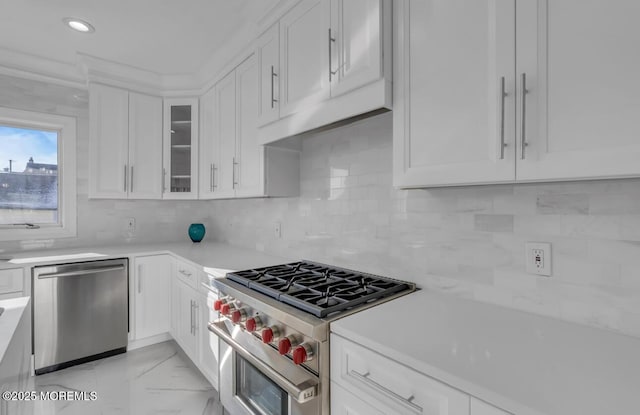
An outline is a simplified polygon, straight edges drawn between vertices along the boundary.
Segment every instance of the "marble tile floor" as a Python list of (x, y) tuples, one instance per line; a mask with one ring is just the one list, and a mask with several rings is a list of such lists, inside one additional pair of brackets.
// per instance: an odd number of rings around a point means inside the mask
[(223, 411), (218, 399), (218, 394), (174, 341), (167, 341), (115, 356), (35, 377), (34, 391), (96, 391), (97, 399), (93, 401), (34, 401), (33, 415), (149, 415), (153, 414), (198, 415), (222, 415)]

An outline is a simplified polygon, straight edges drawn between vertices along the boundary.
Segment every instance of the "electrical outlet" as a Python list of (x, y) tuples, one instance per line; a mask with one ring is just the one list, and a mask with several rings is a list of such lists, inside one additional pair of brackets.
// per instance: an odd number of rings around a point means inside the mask
[(274, 236), (277, 238), (281, 238), (282, 236), (282, 224), (280, 221), (276, 221), (274, 225)]
[(551, 276), (551, 243), (529, 242), (525, 244), (525, 250), (526, 272), (537, 275), (546, 276)]
[(127, 232), (132, 235), (135, 233), (136, 224), (135, 223), (135, 218), (128, 218), (127, 221)]

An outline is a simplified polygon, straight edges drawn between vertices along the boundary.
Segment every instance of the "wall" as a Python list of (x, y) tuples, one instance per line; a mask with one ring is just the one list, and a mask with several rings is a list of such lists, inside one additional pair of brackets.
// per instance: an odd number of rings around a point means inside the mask
[[(392, 115), (388, 113), (329, 131), (308, 135), (302, 139), (301, 198), (213, 201), (212, 232), (219, 240), (293, 258), (304, 258), (413, 281), (425, 288), (613, 330), (640, 337), (640, 272), (636, 262), (640, 255), (640, 180), (622, 180), (530, 185), (509, 185), (405, 191), (392, 189)], [(524, 274), (524, 241), (552, 242), (553, 274), (551, 278)], [(276, 221), (282, 221), (282, 239), (275, 238), (272, 224)]]
[[(46, 240), (11, 242), (0, 242), (0, 253), (29, 249), (74, 247), (101, 244), (120, 244), (127, 243), (187, 240), (187, 228), (190, 223), (206, 219), (209, 214), (207, 202), (103, 200), (88, 200), (88, 160), (89, 142), (88, 96), (86, 91), (78, 89), (0, 75), (0, 106), (71, 116), (77, 118), (77, 182), (78, 234), (76, 238), (66, 238), (55, 240)], [(136, 234), (132, 237), (127, 233), (126, 223), (129, 216), (136, 219)]]
[[(209, 223), (207, 237), (292, 258), (306, 258), (417, 282), (421, 287), (613, 330), (640, 337), (640, 274), (634, 260), (640, 257), (640, 179), (536, 185), (510, 185), (406, 191), (391, 188), (392, 117), (389, 113), (321, 133), (310, 134), (302, 138), (301, 194), (299, 198), (216, 201), (111, 201), (88, 200), (88, 106), (85, 91), (0, 75), (0, 105), (73, 116), (78, 118), (78, 237), (56, 240), (0, 243), (0, 253), (32, 248), (81, 246), (186, 240), (186, 227), (195, 220)], [(524, 274), (524, 241), (547, 241), (553, 244), (553, 277), (547, 278)], [(137, 218), (136, 237), (128, 237), (125, 226), (127, 217)], [(283, 222), (283, 238), (275, 239), (272, 226), (275, 221)]]

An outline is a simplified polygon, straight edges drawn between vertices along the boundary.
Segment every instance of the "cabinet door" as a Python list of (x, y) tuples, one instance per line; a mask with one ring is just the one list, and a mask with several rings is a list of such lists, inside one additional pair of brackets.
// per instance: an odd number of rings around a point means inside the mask
[(218, 366), (219, 360), (218, 337), (207, 329), (208, 323), (218, 319), (218, 312), (213, 310), (213, 303), (219, 297), (210, 290), (206, 296), (199, 294), (199, 317), (200, 355), (199, 368), (208, 378), (216, 390), (218, 390)]
[(162, 195), (162, 115), (163, 107), (161, 98), (129, 92), (129, 198), (140, 199), (161, 199)]
[[(471, 0), (394, 1), (396, 20), (394, 86), (394, 185), (402, 187), (413, 187), (461, 184), (507, 182), (515, 179), (514, 67), (515, 39), (514, 26), (515, 0), (475, 1)], [(504, 78), (504, 95), (501, 92)]]
[(331, 0), (331, 25), (333, 42), (331, 65), (332, 76), (331, 91), (331, 96), (334, 97), (367, 84), (378, 79), (382, 76), (382, 0)]
[(178, 313), (179, 317), (178, 328), (178, 338), (180, 345), (193, 362), (197, 362), (197, 347), (198, 307), (198, 303), (195, 294), (195, 290), (183, 283), (178, 283), (179, 296)]
[(216, 118), (216, 108), (215, 104), (216, 96), (216, 88), (212, 88), (200, 97), (200, 119), (201, 123), (200, 132), (200, 141), (199, 146), (200, 150), (199, 167), (199, 190), (198, 195), (199, 199), (209, 199), (214, 198), (214, 194), (216, 190), (217, 176), (219, 168), (219, 148), (215, 140)]
[(90, 84), (89, 89), (90, 123), (89, 152), (90, 156), (89, 169), (89, 198), (108, 198), (123, 199), (127, 198), (128, 180), (128, 91), (99, 84)]
[(234, 70), (215, 85), (215, 120), (213, 140), (213, 151), (217, 151), (219, 163), (215, 172), (214, 183), (215, 187), (213, 197), (218, 198), (225, 198), (234, 197), (235, 193), (235, 184), (237, 180), (236, 176), (235, 153), (236, 121), (236, 90), (235, 71)]
[(164, 104), (164, 160), (163, 164), (164, 186), (163, 197), (169, 199), (192, 199), (196, 197), (197, 192), (198, 126), (198, 100), (194, 98), (183, 98), (179, 99), (165, 99)]
[(170, 289), (171, 285), (172, 258), (168, 255), (157, 255), (153, 256), (136, 257), (134, 261), (135, 319), (135, 340), (169, 332), (171, 321), (171, 309), (169, 305), (171, 301)]
[(280, 68), (281, 72), (280, 85), (280, 116), (283, 117), (304, 109), (329, 98), (330, 94), (329, 52), (331, 42), (329, 32), (330, 0), (303, 0), (281, 18), (280, 23), (281, 61)]
[(519, 143), (524, 139), (527, 145), (518, 151), (517, 180), (545, 180), (636, 176), (640, 174), (640, 140), (638, 135), (637, 116), (640, 112), (640, 55), (637, 51), (640, 28), (637, 22), (640, 11), (640, 3), (633, 0), (592, 1), (587, 2), (576, 0), (544, 1), (527, 0), (518, 3), (516, 24), (518, 52), (517, 73), (521, 92), (522, 77), (525, 76), (527, 94), (519, 99), (518, 114)]
[(236, 197), (264, 195), (264, 147), (258, 144), (257, 136), (258, 94), (258, 68), (255, 56), (252, 56), (236, 68), (236, 153), (235, 157), (236, 165), (236, 183)]
[(279, 25), (277, 22), (257, 39), (256, 54), (259, 75), (259, 104), (258, 125), (261, 126), (279, 119), (279, 76), (280, 72), (279, 51)]

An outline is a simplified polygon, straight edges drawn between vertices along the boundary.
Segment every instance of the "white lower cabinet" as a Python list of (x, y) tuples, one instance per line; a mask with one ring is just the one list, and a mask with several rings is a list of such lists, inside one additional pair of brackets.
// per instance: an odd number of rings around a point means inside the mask
[(382, 415), (383, 413), (354, 394), (346, 390), (334, 382), (331, 382), (331, 413), (334, 415)]
[(0, 299), (12, 298), (21, 296), (23, 292), (23, 286), (24, 272), (22, 268), (17, 268), (13, 269), (6, 269), (0, 270)]
[(171, 283), (171, 272), (174, 258), (169, 255), (152, 255), (150, 256), (142, 256), (134, 258), (132, 270), (133, 274), (133, 295), (135, 311), (134, 316), (134, 338), (138, 340), (169, 332), (171, 319), (170, 295)]
[[(336, 335), (331, 334), (331, 382), (337, 384), (356, 396), (361, 397), (384, 414), (413, 414), (420, 413), (426, 415), (469, 415), (470, 399), (468, 395), (398, 363), (366, 348)], [(344, 403), (332, 400), (332, 409), (339, 413)], [(352, 413), (359, 413), (356, 409)]]
[(339, 415), (399, 414), (448, 415), (510, 415), (511, 413), (500, 409), (399, 363), (367, 348), (335, 334), (331, 334), (331, 413)]
[(218, 299), (218, 295), (210, 291), (206, 295), (202, 293), (198, 293), (199, 301), (199, 317), (200, 321), (199, 328), (200, 354), (198, 367), (216, 390), (218, 390), (218, 365), (219, 361), (218, 338), (215, 334), (209, 331), (207, 327), (208, 323), (218, 318), (218, 312), (213, 310), (213, 302)]
[(177, 318), (174, 338), (193, 362), (198, 362), (198, 330), (200, 325), (198, 322), (198, 309), (199, 305), (198, 300), (197, 291), (189, 286), (174, 278), (174, 297), (173, 312)]

